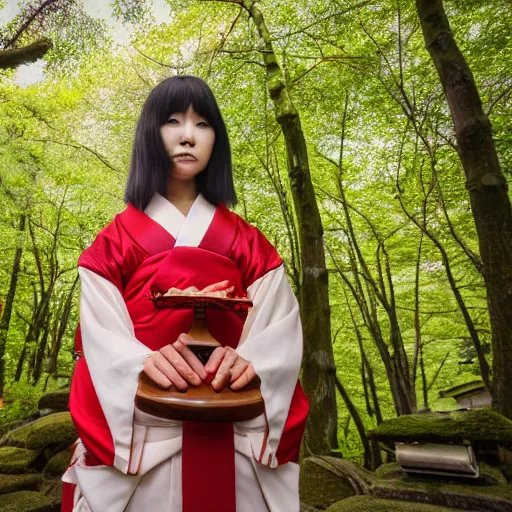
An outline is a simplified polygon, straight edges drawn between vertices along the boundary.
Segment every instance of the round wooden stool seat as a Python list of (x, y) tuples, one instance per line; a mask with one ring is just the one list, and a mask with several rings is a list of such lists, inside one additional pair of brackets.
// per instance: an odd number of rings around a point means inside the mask
[(264, 403), (260, 391), (260, 381), (257, 377), (247, 386), (239, 391), (232, 391), (228, 386), (220, 392), (214, 391), (210, 384), (204, 383), (197, 387), (190, 386), (186, 392), (181, 392), (176, 389), (164, 390), (155, 385), (144, 372), (140, 374), (139, 385), (135, 401), (137, 407), (147, 413), (164, 418), (185, 421), (203, 421), (230, 422), (245, 421), (256, 417), (264, 412)]

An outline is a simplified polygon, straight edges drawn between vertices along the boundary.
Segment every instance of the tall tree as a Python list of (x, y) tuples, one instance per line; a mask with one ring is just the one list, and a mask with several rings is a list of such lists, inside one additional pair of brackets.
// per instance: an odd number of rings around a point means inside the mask
[(293, 199), (300, 245), (300, 265), (301, 271), (299, 300), (301, 308), (304, 337), (304, 354), (302, 380), (305, 391), (312, 403), (305, 436), (306, 449), (315, 454), (327, 454), (337, 447), (337, 415), (335, 389), (335, 368), (331, 337), (328, 277), (325, 259), (322, 224), (311, 178), (305, 137), (302, 128), (299, 114), (292, 100), (284, 75), (273, 48), (271, 35), (268, 29), (262, 12), (253, 0), (219, 0), (236, 3), (245, 9), (256, 26), (264, 50), (262, 51), (268, 90), (274, 106), (275, 115), (284, 136), (288, 163), (288, 175)]
[(459, 154), (466, 177), (466, 186), (469, 191), (471, 205), (479, 241), (480, 254), (482, 259), (492, 333), (493, 356), (493, 372), (492, 393), (494, 406), (507, 417), (512, 418), (512, 394), (509, 383), (509, 372), (512, 365), (512, 211), (507, 191), (507, 184), (501, 170), (492, 135), (491, 124), (488, 117), (484, 112), (473, 75), (453, 36), (442, 0), (416, 0), (416, 6), (426, 47), (437, 69), (453, 119)]

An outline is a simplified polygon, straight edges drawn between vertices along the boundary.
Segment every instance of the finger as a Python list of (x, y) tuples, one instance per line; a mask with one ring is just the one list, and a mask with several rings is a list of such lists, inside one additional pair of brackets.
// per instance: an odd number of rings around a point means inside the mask
[(144, 371), (148, 377), (160, 387), (166, 389), (172, 386), (172, 382), (159, 370), (155, 366), (153, 361), (148, 361), (144, 366)]
[(187, 381), (181, 376), (170, 362), (164, 356), (161, 352), (154, 354), (153, 358), (156, 368), (162, 372), (178, 389), (185, 392), (188, 387)]
[(217, 371), (214, 379), (211, 384), (214, 389), (218, 391), (222, 390), (226, 386), (229, 381), (231, 377), (230, 371), (232, 367), (238, 358), (238, 354), (234, 350), (227, 346), (225, 355)]
[[(176, 371), (179, 375), (189, 383), (197, 386), (201, 384), (201, 380), (199, 376), (195, 373), (189, 365), (183, 358), (177, 350), (171, 345), (166, 345), (160, 349), (159, 353), (160, 352)], [(172, 381), (176, 384), (178, 383)]]
[(256, 374), (252, 364), (249, 365), (239, 378), (230, 384), (230, 388), (234, 391), (242, 389), (246, 386), (255, 378)]
[(226, 347), (219, 347), (214, 350), (205, 366), (206, 373), (215, 375), (224, 357), (226, 351)]
[(187, 341), (192, 339), (185, 334), (181, 334), (173, 345), (173, 346), (182, 357), (187, 363), (190, 367), (199, 377), (203, 382), (207, 377), (207, 373), (204, 366), (198, 358), (187, 345)]
[(250, 363), (246, 360), (240, 357), (238, 357), (231, 369), (230, 372), (231, 375), (230, 382), (233, 382), (241, 376), (242, 374), (247, 368)]

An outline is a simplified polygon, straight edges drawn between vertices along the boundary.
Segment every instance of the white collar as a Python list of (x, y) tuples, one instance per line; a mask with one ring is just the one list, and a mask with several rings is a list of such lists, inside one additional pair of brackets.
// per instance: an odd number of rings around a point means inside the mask
[(174, 237), (176, 241), (175, 246), (183, 246), (196, 247), (200, 244), (212, 222), (216, 207), (207, 201), (202, 194), (198, 195), (195, 200), (186, 216), (182, 213), (169, 201), (159, 193), (155, 193), (144, 211), (143, 212), (159, 224)]

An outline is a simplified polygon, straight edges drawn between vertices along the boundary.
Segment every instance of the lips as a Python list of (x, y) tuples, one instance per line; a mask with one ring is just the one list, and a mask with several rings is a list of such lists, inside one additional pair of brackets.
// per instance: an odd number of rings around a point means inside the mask
[(196, 158), (189, 154), (177, 154), (179, 155), (175, 155), (174, 158), (181, 161), (195, 161), (196, 159)]

